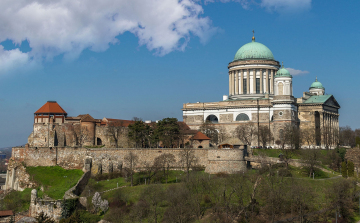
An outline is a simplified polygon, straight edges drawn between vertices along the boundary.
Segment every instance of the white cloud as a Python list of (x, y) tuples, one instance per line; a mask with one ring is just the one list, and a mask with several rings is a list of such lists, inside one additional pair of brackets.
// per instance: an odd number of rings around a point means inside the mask
[(270, 11), (275, 11), (282, 14), (293, 12), (299, 12), (310, 9), (311, 7), (311, 0), (261, 0), (260, 6), (265, 8)]
[(27, 40), (32, 50), (26, 54), (16, 50), (7, 51), (2, 48), (0, 52), (0, 66), (12, 67), (4, 62), (17, 61), (17, 63), (24, 63), (36, 60), (50, 60), (57, 55), (64, 54), (64, 58), (71, 60), (76, 59), (84, 49), (88, 48), (93, 51), (105, 51), (111, 45), (119, 42), (116, 36), (128, 31), (134, 34), (138, 37), (140, 45), (145, 45), (150, 51), (154, 50), (157, 55), (164, 55), (175, 50), (184, 50), (192, 36), (198, 36), (201, 42), (205, 42), (216, 30), (211, 24), (211, 20), (207, 17), (202, 16), (203, 8), (197, 1), (189, 0), (101, 0), (94, 0), (90, 1), (84, 0), (1, 0), (0, 5), (0, 42), (9, 39), (19, 46), (23, 40)]
[(295, 70), (297, 69), (290, 68), (286, 68), (290, 73), (290, 74), (294, 76), (298, 75), (307, 74), (309, 73), (309, 71)]
[(0, 73), (6, 73), (14, 70), (18, 71), (22, 70), (22, 71), (39, 67), (39, 64), (29, 56), (29, 54), (21, 52), (19, 49), (8, 50), (4, 50), (4, 46), (0, 45)]
[(251, 5), (258, 5), (263, 8), (270, 12), (274, 11), (283, 14), (298, 12), (299, 12), (310, 9), (311, 7), (311, 1), (313, 0), (204, 0), (205, 5), (206, 4), (216, 2), (220, 2), (224, 3), (231, 2), (239, 2), (244, 9), (249, 9)]

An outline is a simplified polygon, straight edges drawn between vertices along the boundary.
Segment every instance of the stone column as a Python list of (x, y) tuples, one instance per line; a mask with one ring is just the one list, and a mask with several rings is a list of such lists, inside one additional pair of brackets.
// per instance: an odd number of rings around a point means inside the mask
[(232, 95), (235, 95), (235, 71), (233, 71), (232, 74)]
[(251, 93), (256, 94), (256, 69), (253, 69), (253, 92)]
[(251, 70), (247, 69), (247, 94), (250, 94), (250, 71)]
[(239, 70), (235, 71), (235, 94), (238, 95), (239, 93)]
[(243, 84), (244, 74), (244, 70), (241, 70), (240, 77), (240, 83), (239, 90), (239, 94), (243, 94), (244, 93), (243, 90)]
[(260, 69), (260, 94), (263, 94), (264, 93), (263, 84), (263, 71), (264, 70)]
[(271, 71), (270, 86), (270, 94), (274, 94), (274, 74), (275, 76), (274, 71), (276, 71), (272, 69)]
[(269, 89), (270, 91), (269, 86), (269, 73), (267, 68), (266, 70), (265, 85), (266, 85), (265, 90), (266, 93), (270, 93), (270, 92)]
[(231, 71), (229, 71), (229, 95), (231, 95)]

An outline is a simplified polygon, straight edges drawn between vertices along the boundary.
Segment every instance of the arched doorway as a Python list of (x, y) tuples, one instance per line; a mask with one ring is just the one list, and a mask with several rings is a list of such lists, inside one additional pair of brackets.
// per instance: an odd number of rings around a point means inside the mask
[(102, 145), (102, 140), (99, 138), (97, 138), (97, 145)]

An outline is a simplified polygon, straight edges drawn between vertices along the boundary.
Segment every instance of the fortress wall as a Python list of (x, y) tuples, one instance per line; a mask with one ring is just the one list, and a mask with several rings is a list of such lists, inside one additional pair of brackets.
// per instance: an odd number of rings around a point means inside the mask
[[(164, 153), (169, 153), (174, 155), (177, 162), (179, 162), (182, 149), (176, 148), (121, 148), (87, 148), (65, 147), (43, 147), (39, 148), (33, 147), (28, 148), (24, 147), (14, 147), (12, 156), (16, 161), (23, 162), (27, 166), (53, 166), (58, 165), (66, 169), (84, 169), (84, 162), (86, 158), (91, 158), (93, 163), (101, 163), (103, 173), (109, 172), (109, 162), (116, 166), (116, 165), (123, 162), (123, 167), (127, 167), (124, 161), (124, 157), (131, 152), (135, 153), (139, 159), (137, 167), (140, 168), (144, 166), (145, 162), (152, 163), (154, 159)], [(198, 165), (205, 166), (208, 164), (208, 150), (212, 149), (193, 149), (198, 160)]]
[(233, 173), (246, 170), (246, 162), (244, 162), (244, 150), (232, 149), (227, 150), (219, 149), (215, 149), (213, 150), (209, 150), (208, 153), (208, 164), (206, 167), (205, 172), (212, 173), (221, 173), (219, 172), (228, 173)]

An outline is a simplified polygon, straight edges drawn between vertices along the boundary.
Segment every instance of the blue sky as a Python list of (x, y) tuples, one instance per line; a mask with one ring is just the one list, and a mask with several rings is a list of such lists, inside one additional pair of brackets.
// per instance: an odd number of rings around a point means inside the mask
[(284, 62), (285, 67), (293, 69), (294, 97), (300, 97), (317, 77), (326, 89), (326, 93), (333, 94), (341, 106), (340, 115), (340, 126), (348, 125), (354, 128), (360, 128), (357, 112), (360, 108), (358, 82), (359, 84), (360, 17), (356, 9), (360, 7), (360, 1), (267, 0), (176, 1), (136, 0), (69, 1), (65, 0), (51, 1), (31, 0), (13, 1), (5, 0), (0, 3), (0, 105), (0, 147), (15, 146), (25, 143), (32, 130), (33, 113), (48, 100), (55, 100), (72, 116), (88, 113), (95, 118), (107, 117), (125, 119), (139, 117), (145, 120), (156, 120), (168, 117), (175, 117), (182, 121), (182, 103), (220, 101), (223, 95), (228, 93), (228, 73), (227, 66), (241, 46), (251, 41), (253, 28), (257, 41), (266, 45), (273, 53), (276, 60)]

